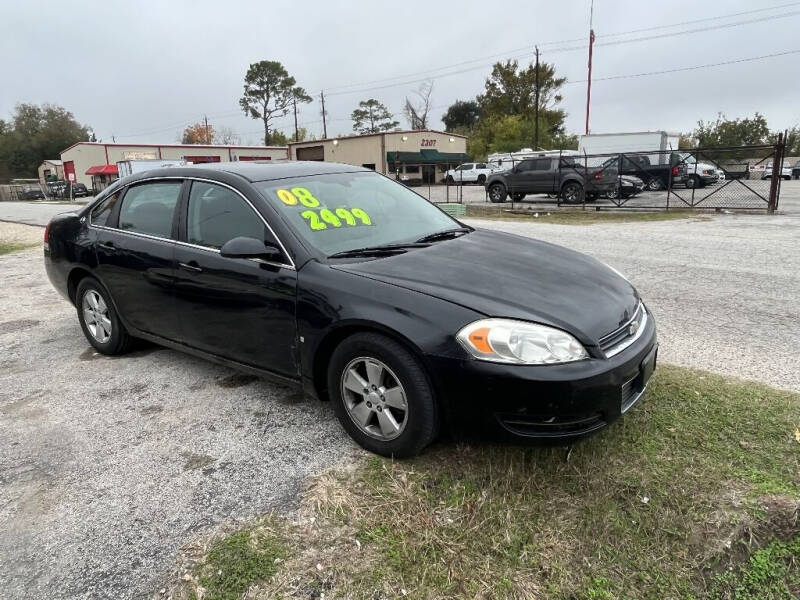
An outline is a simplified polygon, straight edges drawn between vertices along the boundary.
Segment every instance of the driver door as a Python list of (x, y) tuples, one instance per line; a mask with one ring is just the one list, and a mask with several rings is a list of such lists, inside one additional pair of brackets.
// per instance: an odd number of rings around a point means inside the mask
[(296, 272), (287, 257), (280, 263), (272, 263), (257, 259), (230, 258), (222, 257), (219, 250), (230, 239), (242, 236), (278, 243), (263, 219), (238, 191), (223, 185), (202, 181), (192, 181), (187, 201), (182, 208), (179, 241), (176, 245), (175, 296), (183, 343), (211, 354), (290, 377), (298, 375), (295, 309), (296, 299)]

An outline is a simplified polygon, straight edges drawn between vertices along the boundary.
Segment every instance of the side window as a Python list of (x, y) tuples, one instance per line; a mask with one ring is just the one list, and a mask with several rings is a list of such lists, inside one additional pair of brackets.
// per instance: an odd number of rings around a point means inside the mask
[(165, 238), (171, 238), (173, 217), (180, 193), (182, 181), (166, 181), (136, 185), (129, 188), (122, 203), (119, 219), (119, 228), (123, 230), (147, 234)]
[(194, 244), (219, 249), (227, 242), (236, 237), (250, 237), (262, 241), (272, 238), (261, 219), (241, 197), (230, 189), (218, 185), (201, 182), (193, 182), (189, 199), (187, 225), (187, 242)]
[(473, 168), (473, 164), (467, 164), (463, 165), (463, 170), (472, 170)]
[(552, 162), (552, 159), (546, 158), (548, 159), (539, 159), (532, 161), (533, 165), (532, 170), (539, 171), (543, 171), (550, 170)]
[(522, 160), (518, 165), (518, 170), (521, 171), (529, 171), (534, 169), (534, 165), (535, 161), (531, 160)]
[(111, 215), (120, 197), (121, 193), (119, 191), (113, 194), (112, 194), (99, 203), (91, 212), (91, 224), (99, 226), (106, 226), (110, 215)]
[(478, 169), (486, 169), (487, 167), (487, 165), (482, 163), (481, 164), (477, 164), (476, 167)]

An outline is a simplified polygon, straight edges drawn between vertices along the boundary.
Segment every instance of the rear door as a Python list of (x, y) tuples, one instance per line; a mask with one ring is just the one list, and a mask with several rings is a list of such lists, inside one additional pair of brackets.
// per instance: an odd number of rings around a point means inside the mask
[(181, 179), (149, 181), (132, 185), (112, 195), (90, 214), (90, 227), (96, 230), (95, 250), (98, 263), (98, 275), (109, 291), (123, 321), (139, 330), (173, 340), (179, 333), (175, 317), (173, 295), (175, 248), (174, 235), (177, 230), (176, 219), (183, 183)]
[(538, 193), (550, 193), (556, 190), (556, 180), (558, 159), (548, 158), (538, 158), (532, 161), (533, 163), (530, 175), (531, 187), (531, 191)]
[(236, 237), (250, 237), (279, 245), (265, 221), (242, 194), (230, 187), (206, 181), (192, 181), (185, 205), (181, 208), (180, 241), (176, 249), (176, 275), (175, 294), (179, 315), (182, 342), (218, 356), (292, 377), (297, 377), (297, 340), (295, 315), (297, 274), (288, 256), (278, 263), (270, 263), (257, 259), (227, 258), (220, 255), (219, 249), (228, 241)]

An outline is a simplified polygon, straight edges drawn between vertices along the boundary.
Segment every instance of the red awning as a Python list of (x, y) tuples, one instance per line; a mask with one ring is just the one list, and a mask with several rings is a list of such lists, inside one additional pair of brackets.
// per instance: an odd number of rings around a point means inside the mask
[(108, 164), (104, 165), (98, 165), (90, 167), (86, 172), (87, 175), (118, 175), (118, 170), (116, 164)]

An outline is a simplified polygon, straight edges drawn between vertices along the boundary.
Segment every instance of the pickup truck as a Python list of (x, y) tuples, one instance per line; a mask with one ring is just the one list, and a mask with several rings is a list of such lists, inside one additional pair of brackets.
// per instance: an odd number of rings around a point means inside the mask
[(510, 169), (493, 173), (487, 178), (486, 189), (490, 200), (495, 203), (504, 202), (509, 195), (515, 201), (520, 201), (528, 194), (557, 194), (567, 203), (580, 203), (584, 193), (589, 200), (602, 194), (613, 193), (617, 185), (618, 171), (615, 166), (585, 167), (571, 157), (526, 158)]
[[(716, 183), (719, 179), (719, 170), (715, 166), (702, 162), (698, 163), (692, 155), (688, 153), (671, 152), (669, 156), (669, 164), (652, 164), (648, 155), (635, 154), (622, 154), (621, 174), (638, 177), (645, 182), (645, 189), (652, 191), (663, 190), (670, 186), (670, 178), (673, 185), (677, 183), (683, 184), (688, 188), (702, 187), (709, 184)], [(608, 160), (603, 164), (606, 166), (616, 166), (618, 161), (617, 157)]]
[(445, 178), (448, 183), (476, 183), (481, 185), (485, 184), (486, 180), (495, 170), (487, 163), (464, 163), (453, 169), (448, 170), (445, 175)]

